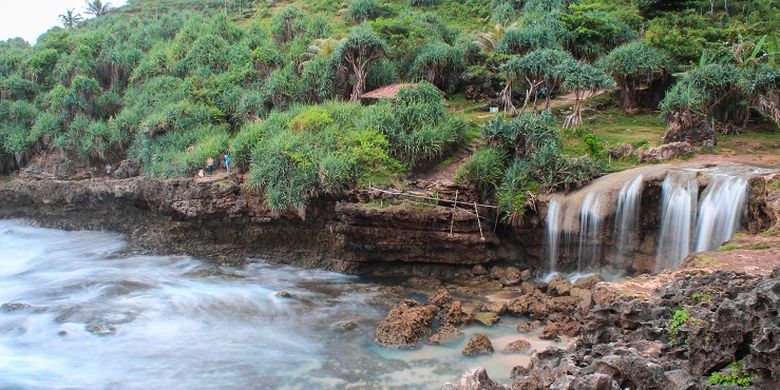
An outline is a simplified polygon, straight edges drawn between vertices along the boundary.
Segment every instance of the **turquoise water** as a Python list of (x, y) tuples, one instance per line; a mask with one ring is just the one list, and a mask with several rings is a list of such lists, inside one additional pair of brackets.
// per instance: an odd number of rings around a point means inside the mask
[[(67, 232), (33, 227), (21, 221), (0, 221), (0, 360), (0, 388), (41, 389), (57, 388), (94, 389), (250, 388), (269, 389), (342, 389), (351, 384), (355, 389), (437, 389), (471, 367), (485, 366), (494, 378), (507, 382), (512, 366), (527, 363), (529, 356), (496, 354), (485, 358), (465, 359), (459, 352), (467, 340), (448, 346), (426, 346), (414, 351), (398, 351), (376, 347), (372, 342), (374, 329), (392, 304), (403, 297), (382, 285), (335, 273), (254, 262), (242, 267), (221, 266), (184, 256), (129, 256), (120, 254), (126, 243), (120, 235), (100, 232)], [(465, 329), (468, 336), (482, 330), (490, 334), (497, 350), (520, 336), (514, 329), (516, 321), (504, 319), (491, 329), (475, 327)], [(353, 321), (356, 327), (345, 332), (336, 325), (342, 321)], [(280, 298), (275, 294), (283, 289), (292, 292), (294, 298)], [(531, 340), (538, 350), (551, 343)]]

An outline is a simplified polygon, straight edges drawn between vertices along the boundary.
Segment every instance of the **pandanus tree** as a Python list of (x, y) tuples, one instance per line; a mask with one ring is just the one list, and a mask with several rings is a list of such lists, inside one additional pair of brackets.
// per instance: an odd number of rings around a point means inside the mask
[(571, 128), (579, 126), (582, 122), (582, 106), (588, 94), (594, 95), (596, 90), (607, 88), (611, 88), (614, 84), (613, 80), (602, 70), (592, 65), (582, 62), (574, 60), (569, 60), (555, 67), (554, 72), (560, 83), (560, 88), (565, 91), (570, 91), (574, 93), (575, 97), (572, 113), (564, 119), (563, 128)]
[(82, 15), (76, 12), (72, 9), (68, 9), (65, 14), (59, 15), (59, 19), (63, 26), (69, 29), (74, 27), (78, 25), (83, 19)]
[(673, 70), (673, 62), (670, 56), (662, 50), (638, 42), (634, 42), (617, 47), (604, 57), (600, 59), (598, 63), (601, 68), (614, 79), (619, 89), (621, 106), (627, 111), (635, 110), (638, 106), (637, 91), (643, 86), (649, 85), (654, 81), (667, 75)]
[(334, 53), (334, 59), (339, 66), (353, 75), (355, 79), (349, 101), (354, 102), (358, 101), (364, 92), (367, 74), (370, 66), (373, 62), (385, 56), (389, 50), (387, 44), (369, 28), (364, 26), (360, 26), (352, 30), (349, 35), (339, 46)]
[(539, 89), (544, 86), (546, 90), (546, 102), (545, 109), (549, 108), (550, 93), (556, 85), (555, 67), (573, 58), (565, 51), (550, 49), (541, 49), (530, 52), (522, 57), (512, 56), (501, 68), (507, 84), (500, 94), (506, 113), (515, 114), (516, 110), (512, 102), (513, 88), (515, 81), (525, 81), (527, 87), (523, 107), (524, 111), (533, 100), (533, 109), (536, 113), (536, 105)]
[(416, 77), (421, 79), (425, 79), (429, 82), (444, 90), (452, 90), (460, 75), (465, 68), (464, 53), (460, 48), (452, 46), (442, 42), (438, 42), (424, 47), (416, 58), (412, 66), (410, 73)]
[(108, 2), (104, 3), (100, 0), (86, 0), (85, 12), (96, 17), (105, 16), (108, 12), (112, 10), (111, 3)]

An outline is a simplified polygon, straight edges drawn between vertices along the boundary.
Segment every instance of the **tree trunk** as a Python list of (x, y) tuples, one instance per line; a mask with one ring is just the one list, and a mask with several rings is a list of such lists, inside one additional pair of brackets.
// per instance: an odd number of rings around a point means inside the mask
[(364, 91), (365, 87), (365, 75), (362, 66), (353, 66), (356, 80), (351, 93), (350, 100), (351, 103), (355, 103), (358, 102)]
[(620, 98), (621, 104), (626, 112), (631, 112), (637, 109), (636, 94), (636, 89), (633, 80), (625, 80), (621, 83), (620, 94)]
[(510, 78), (507, 82), (506, 87), (501, 91), (500, 96), (502, 102), (504, 107), (504, 111), (510, 115), (515, 115), (517, 111), (514, 105), (512, 100), (513, 90), (513, 82)]
[(582, 122), (582, 105), (583, 101), (581, 97), (581, 91), (576, 91), (575, 94), (574, 110), (564, 121), (563, 128), (573, 128), (579, 126)]

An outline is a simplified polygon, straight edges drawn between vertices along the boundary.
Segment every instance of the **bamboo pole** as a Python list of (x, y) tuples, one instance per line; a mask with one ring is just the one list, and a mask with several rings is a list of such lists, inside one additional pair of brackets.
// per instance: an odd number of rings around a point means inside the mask
[(474, 202), (474, 208), (477, 215), (477, 220), (480, 233), (481, 240), (484, 241), (485, 239), (484, 235), (482, 230), (481, 223), (476, 202)]
[[(455, 203), (453, 203), (451, 219), (450, 232), (450, 236), (454, 235), (453, 234), (454, 220), (455, 214), (455, 210), (457, 206), (457, 204)], [(457, 201), (459, 192), (456, 188), (455, 201), (456, 203)]]

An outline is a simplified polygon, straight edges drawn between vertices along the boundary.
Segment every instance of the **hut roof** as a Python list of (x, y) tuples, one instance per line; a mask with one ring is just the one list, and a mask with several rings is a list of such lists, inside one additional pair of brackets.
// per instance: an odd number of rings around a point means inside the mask
[(418, 85), (414, 83), (398, 83), (396, 84), (392, 84), (381, 87), (372, 91), (367, 92), (362, 95), (360, 99), (395, 99), (402, 88), (413, 87)]

